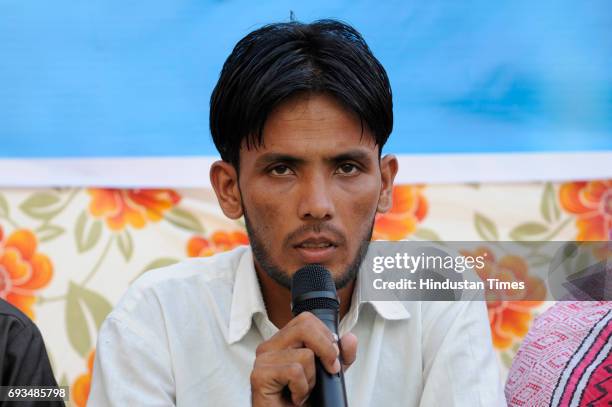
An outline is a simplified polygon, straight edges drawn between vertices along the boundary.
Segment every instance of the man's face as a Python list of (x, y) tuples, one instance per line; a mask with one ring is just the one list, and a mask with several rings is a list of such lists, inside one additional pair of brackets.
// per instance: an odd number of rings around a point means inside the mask
[(295, 97), (277, 107), (267, 119), (263, 133), (263, 145), (257, 148), (241, 148), (238, 184), (242, 209), (258, 269), (264, 271), (280, 284), (289, 288), (292, 274), (306, 264), (318, 263), (327, 268), (340, 288), (353, 278), (370, 239), (374, 220), (383, 193), (392, 187), (381, 173), (378, 148), (372, 136), (355, 115), (346, 110), (331, 97), (321, 94)]

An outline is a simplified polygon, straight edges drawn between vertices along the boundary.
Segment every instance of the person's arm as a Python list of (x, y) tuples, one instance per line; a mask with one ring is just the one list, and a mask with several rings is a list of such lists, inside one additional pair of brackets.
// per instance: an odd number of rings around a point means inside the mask
[[(37, 326), (23, 315), (17, 316), (2, 314), (0, 325), (0, 338), (2, 338), (2, 348), (0, 352), (0, 385), (5, 386), (17, 387), (28, 386), (58, 387), (50, 364), (42, 336)], [(40, 406), (59, 407), (65, 405), (63, 401), (20, 401), (19, 406)]]
[(161, 313), (155, 314), (155, 309), (144, 306), (133, 310), (135, 316), (131, 319), (125, 312), (113, 312), (102, 325), (98, 338), (91, 387), (87, 407), (141, 406), (154, 407), (175, 406), (175, 387), (171, 360), (163, 331), (157, 332)]
[(451, 407), (487, 407), (506, 406), (497, 359), (493, 349), (485, 301), (458, 301), (456, 302), (423, 302), (423, 351), (424, 387), (420, 404), (424, 407), (440, 406)]

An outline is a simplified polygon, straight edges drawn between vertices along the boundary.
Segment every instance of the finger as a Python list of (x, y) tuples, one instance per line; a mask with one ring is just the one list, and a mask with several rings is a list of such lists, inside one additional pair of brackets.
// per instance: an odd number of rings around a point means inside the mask
[(259, 345), (256, 351), (256, 355), (273, 350), (277, 350), (289, 348), (297, 348), (306, 347), (312, 350), (319, 359), (326, 370), (332, 374), (337, 373), (340, 369), (340, 364), (338, 360), (339, 352), (338, 348), (335, 344), (333, 335), (323, 322), (309, 312), (304, 312), (295, 318), (269, 340)]
[(315, 358), (315, 354), (311, 349), (305, 348), (300, 348), (298, 349), (285, 349), (277, 351), (271, 351), (260, 355), (257, 359), (257, 363), (265, 365), (287, 365), (293, 363), (301, 363), (309, 388), (309, 392), (314, 386), (316, 381)]
[(342, 365), (344, 370), (348, 369), (356, 359), (357, 351), (358, 340), (356, 336), (351, 333), (347, 333), (342, 337), (340, 341), (341, 355)]
[(287, 384), (291, 393), (291, 397), (293, 404), (299, 406), (307, 398), (310, 391), (311, 390), (307, 381), (304, 370), (301, 364), (297, 363), (294, 363), (287, 366), (286, 377), (289, 379)]
[(291, 320), (280, 330), (272, 336), (269, 340), (262, 343), (257, 347), (256, 354), (272, 350), (276, 350), (288, 347), (303, 347), (303, 341), (294, 335), (303, 331), (309, 333), (313, 332), (317, 334), (321, 334), (333, 342), (333, 335), (330, 330), (326, 327), (324, 323), (310, 312), (303, 312)]
[(281, 401), (283, 389), (287, 386), (291, 394), (291, 398), (294, 405), (299, 405), (305, 400), (308, 395), (310, 390), (301, 364), (297, 363), (293, 363), (280, 365), (270, 365), (257, 362), (251, 375), (251, 385), (254, 399), (260, 400), (266, 404), (274, 400)]

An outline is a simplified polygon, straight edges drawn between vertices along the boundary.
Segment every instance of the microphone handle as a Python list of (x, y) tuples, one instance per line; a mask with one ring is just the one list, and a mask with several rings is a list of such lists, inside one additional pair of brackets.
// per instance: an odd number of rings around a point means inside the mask
[[(316, 383), (309, 398), (312, 402), (312, 406), (331, 407), (348, 407), (343, 370), (336, 374), (331, 374), (325, 370), (318, 357), (315, 363), (316, 375)], [(322, 321), (328, 328), (332, 332), (338, 335), (338, 315), (337, 310), (323, 309), (315, 309), (310, 311)], [(340, 354), (339, 358), (342, 365), (342, 359)], [(341, 347), (339, 341), (337, 346)]]

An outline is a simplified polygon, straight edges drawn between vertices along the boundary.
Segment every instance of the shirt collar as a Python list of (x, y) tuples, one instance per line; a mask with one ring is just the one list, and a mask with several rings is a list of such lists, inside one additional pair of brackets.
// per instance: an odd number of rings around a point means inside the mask
[(235, 276), (233, 293), (231, 306), (228, 337), (229, 345), (241, 340), (251, 327), (253, 315), (260, 313), (267, 315), (258, 279), (256, 273), (251, 248), (249, 247), (243, 253), (239, 262)]
[[(239, 341), (247, 334), (253, 322), (253, 316), (261, 312), (267, 319), (267, 314), (253, 260), (252, 250), (249, 246), (241, 256), (235, 276), (230, 315), (228, 338), (228, 343), (232, 344)], [(376, 312), (385, 320), (400, 320), (410, 318), (410, 314), (400, 301), (362, 301), (359, 278), (357, 278), (351, 301), (351, 307), (340, 324), (340, 334), (350, 331), (357, 323), (360, 307), (369, 302)]]
[[(351, 301), (351, 307), (341, 322), (340, 321), (339, 332), (341, 336), (351, 331), (358, 321), (359, 313), (362, 307), (367, 304), (373, 307), (377, 314), (386, 320), (402, 320), (410, 318), (410, 314), (401, 302), (397, 301), (372, 301), (362, 300), (361, 279), (357, 277)], [(359, 272), (366, 272), (362, 270)]]

